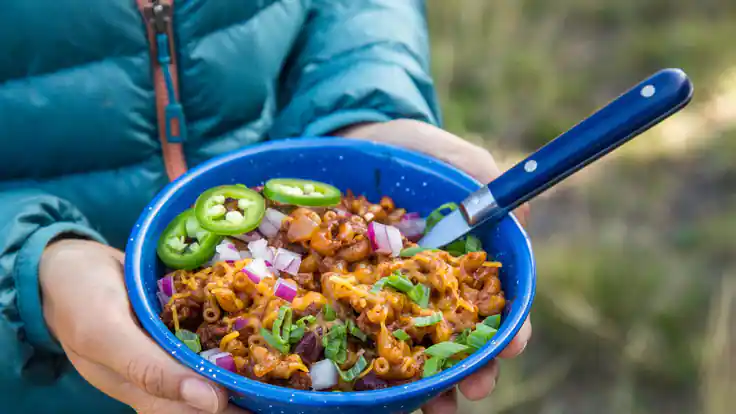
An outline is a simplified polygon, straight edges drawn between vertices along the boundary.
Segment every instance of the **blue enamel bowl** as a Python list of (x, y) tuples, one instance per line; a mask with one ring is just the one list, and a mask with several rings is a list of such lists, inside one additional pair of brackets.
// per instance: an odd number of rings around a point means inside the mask
[(304, 139), (267, 142), (218, 157), (198, 166), (164, 188), (145, 209), (134, 227), (126, 248), (125, 279), (132, 306), (143, 327), (158, 344), (180, 362), (193, 370), (230, 390), (234, 404), (257, 413), (311, 414), (315, 413), (346, 414), (358, 409), (374, 413), (411, 413), (439, 394), (447, 390), (489, 362), (506, 347), (521, 327), (531, 308), (535, 289), (535, 267), (530, 243), (526, 234), (512, 214), (495, 226), (478, 228), (475, 234), (480, 237), (491, 257), (503, 263), (500, 276), (503, 288), (509, 300), (502, 318), (502, 325), (492, 341), (459, 364), (432, 377), (401, 386), (381, 390), (345, 393), (299, 391), (253, 381), (220, 368), (208, 362), (181, 344), (159, 319), (160, 307), (155, 295), (157, 281), (165, 271), (156, 254), (156, 246), (159, 236), (170, 220), (193, 203), (199, 194), (211, 187), (224, 184), (241, 183), (251, 186), (259, 185), (268, 179), (278, 177), (314, 179), (332, 184), (344, 191), (350, 189), (376, 202), (383, 194), (392, 197), (398, 206), (426, 215), (441, 204), (450, 201), (458, 202), (480, 186), (478, 182), (457, 169), (427, 156), (396, 147), (363, 141), (335, 138)]

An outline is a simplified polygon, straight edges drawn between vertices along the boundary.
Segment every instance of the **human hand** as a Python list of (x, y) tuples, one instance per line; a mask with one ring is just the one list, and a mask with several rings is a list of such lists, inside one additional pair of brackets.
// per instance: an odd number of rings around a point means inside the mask
[(139, 327), (131, 311), (123, 279), (123, 253), (95, 242), (78, 240), (61, 240), (49, 246), (43, 253), (39, 269), (39, 281), (41, 286), (45, 319), (51, 331), (59, 341), (72, 364), (88, 382), (110, 396), (134, 408), (138, 413), (177, 414), (212, 413), (245, 414), (242, 410), (229, 406), (226, 392), (178, 363), (152, 341)]
[[(501, 174), (492, 155), (487, 151), (437, 127), (418, 121), (402, 119), (383, 123), (374, 123), (351, 126), (334, 134), (348, 138), (364, 139), (386, 143), (425, 153), (449, 163), (463, 170), (484, 184), (489, 183)], [(499, 363), (495, 360), (461, 382), (458, 388), (463, 395), (470, 400), (479, 400), (488, 396), (494, 390), (499, 374)], [(453, 414), (457, 412), (456, 388), (434, 399), (422, 409), (425, 414)], [(531, 337), (532, 331), (530, 319), (528, 317), (517, 335), (499, 355), (500, 358), (513, 358), (522, 353)], [(529, 204), (524, 204), (513, 212), (522, 225), (526, 226), (529, 214)]]

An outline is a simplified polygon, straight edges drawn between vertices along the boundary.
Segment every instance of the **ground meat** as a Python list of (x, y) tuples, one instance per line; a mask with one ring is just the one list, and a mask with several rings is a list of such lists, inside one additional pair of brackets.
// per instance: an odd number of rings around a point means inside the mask
[(289, 387), (301, 390), (309, 390), (311, 387), (311, 377), (307, 373), (300, 371), (296, 371), (288, 380), (288, 385)]
[(254, 368), (255, 362), (249, 359), (238, 371), (238, 375), (239, 374), (253, 380), (261, 381), (260, 380), (254, 373)]
[(312, 303), (306, 307), (303, 311), (294, 311), (295, 315), (297, 318), (301, 318), (309, 315), (313, 316), (317, 316), (320, 312), (322, 307), (315, 303)]
[[(286, 249), (303, 256), (308, 253), (307, 249), (303, 246), (299, 244), (295, 243), (290, 243), (287, 236), (287, 232), (284, 228), (269, 240), (269, 246), (273, 247), (277, 249), (282, 248)], [(287, 230), (289, 228), (285, 226)]]
[[(201, 305), (191, 298), (188, 297), (184, 298), (174, 299), (173, 304), (176, 308), (180, 327), (193, 327), (198, 325), (201, 321)], [(162, 321), (170, 328), (174, 328), (173, 314), (170, 303), (165, 306), (161, 316)]]
[(220, 341), (228, 332), (228, 325), (224, 322), (221, 321), (216, 324), (203, 324), (197, 329), (196, 333), (200, 336), (200, 340), (203, 350), (211, 349), (219, 347)]
[(310, 291), (320, 291), (319, 285), (316, 280), (313, 273), (299, 273), (292, 278), (303, 288)]
[(328, 256), (323, 259), (319, 264), (319, 271), (324, 274), (325, 273), (330, 272), (343, 273), (341, 274), (347, 273), (348, 269), (348, 265), (347, 261), (333, 257)]
[(367, 314), (363, 311), (356, 320), (356, 324), (360, 330), (369, 335), (374, 334), (372, 335), (377, 335), (380, 330), (380, 326), (374, 324), (367, 318)]

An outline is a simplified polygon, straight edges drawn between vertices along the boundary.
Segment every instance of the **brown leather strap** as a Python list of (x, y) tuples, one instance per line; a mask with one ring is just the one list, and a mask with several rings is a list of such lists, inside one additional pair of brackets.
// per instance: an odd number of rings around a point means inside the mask
[[(159, 137), (162, 147), (163, 159), (169, 180), (174, 180), (186, 172), (187, 168), (182, 143), (168, 142), (166, 135), (166, 121), (165, 110), (169, 102), (164, 75), (157, 58), (156, 42), (155, 33), (152, 26), (146, 18), (145, 9), (152, 4), (150, 0), (137, 0), (137, 5), (144, 19), (150, 48), (152, 72), (155, 90)], [(169, 68), (173, 82), (174, 93), (178, 100), (179, 95), (176, 60), (172, 52)], [(169, 21), (167, 31), (171, 50), (174, 49), (173, 32)], [(177, 119), (172, 127), (178, 133), (179, 128), (185, 128), (184, 124), (180, 126)], [(173, 7), (174, 0), (159, 0), (160, 3), (167, 4)]]

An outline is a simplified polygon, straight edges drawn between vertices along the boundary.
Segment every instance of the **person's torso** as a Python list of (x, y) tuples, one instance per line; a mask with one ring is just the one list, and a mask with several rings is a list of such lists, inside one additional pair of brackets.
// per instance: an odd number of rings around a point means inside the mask
[[(154, 74), (145, 21), (134, 0), (61, 1), (53, 0), (9, 0), (0, 5), (0, 190), (19, 187), (38, 187), (73, 202), (114, 246), (122, 248), (132, 225), (149, 200), (169, 181), (164, 165), (158, 124)], [(173, 54), (177, 62), (179, 98), (186, 120), (186, 140), (181, 145), (184, 160), (190, 168), (213, 156), (264, 140), (277, 109), (278, 80), (296, 38), (307, 16), (308, 0), (175, 0), (173, 6)]]

